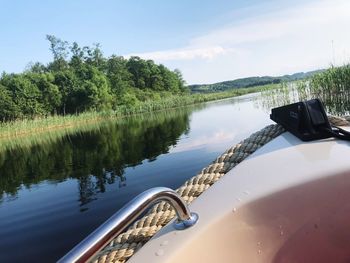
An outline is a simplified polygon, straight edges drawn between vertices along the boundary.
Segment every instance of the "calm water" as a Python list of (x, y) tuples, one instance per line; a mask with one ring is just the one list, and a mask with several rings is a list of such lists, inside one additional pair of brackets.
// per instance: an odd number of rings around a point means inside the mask
[(57, 260), (137, 194), (152, 187), (163, 186), (175, 189), (207, 165), (226, 149), (270, 123), (266, 109), (262, 110), (253, 99), (254, 95), (240, 97), (172, 111), (152, 114), (111, 123), (106, 123), (88, 132), (78, 133), (28, 148), (20, 147), (0, 153), (0, 262), (53, 262)]

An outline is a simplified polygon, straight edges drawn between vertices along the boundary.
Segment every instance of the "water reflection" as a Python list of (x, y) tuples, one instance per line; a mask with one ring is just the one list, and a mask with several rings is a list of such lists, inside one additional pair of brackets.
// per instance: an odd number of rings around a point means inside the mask
[[(42, 135), (27, 140), (12, 142), (4, 146), (0, 140), (0, 193), (2, 197), (0, 204), (0, 236), (7, 237), (0, 240), (0, 262), (55, 262), (136, 195), (152, 187), (163, 186), (176, 189), (215, 159), (219, 154), (257, 130), (271, 123), (266, 113), (255, 108), (251, 100), (256, 95), (252, 94), (242, 97), (212, 102), (189, 108), (178, 108), (168, 112), (151, 114), (104, 123), (95, 127), (87, 126), (78, 131), (58, 132), (46, 136)], [(17, 253), (20, 246), (22, 253)]]
[(23, 187), (28, 188), (43, 181), (55, 183), (71, 178), (77, 179), (79, 187), (79, 199), (81, 210), (85, 211), (84, 205), (96, 199), (96, 194), (106, 191), (106, 185), (117, 183), (119, 187), (125, 186), (127, 182), (123, 175), (125, 167), (136, 166), (146, 159), (153, 162), (161, 154), (167, 153), (172, 145), (173, 147), (181, 135), (189, 131), (189, 117), (194, 108), (188, 108), (175, 111), (152, 114), (143, 117), (131, 118), (120, 121), (105, 123), (88, 132), (72, 134), (48, 143), (23, 148), (19, 147), (1, 152), (0, 157), (0, 186), (1, 200), (15, 198), (18, 190)]

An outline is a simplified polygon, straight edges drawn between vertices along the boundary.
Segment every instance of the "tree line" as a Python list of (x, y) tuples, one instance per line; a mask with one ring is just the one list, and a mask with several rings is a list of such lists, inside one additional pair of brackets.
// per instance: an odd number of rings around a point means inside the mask
[(15, 74), (2, 73), (0, 80), (0, 119), (4, 121), (27, 118), (33, 118), (51, 115), (77, 114), (86, 111), (106, 111), (115, 109), (121, 105), (136, 105), (142, 101), (159, 99), (163, 96), (173, 94), (180, 94), (186, 92), (185, 83), (179, 70), (171, 71), (163, 65), (157, 65), (151, 60), (145, 60), (135, 56), (128, 59), (121, 56), (113, 55), (107, 58), (103, 55), (100, 45), (96, 44), (91, 47), (86, 46), (81, 47), (75, 42), (71, 44), (51, 35), (46, 35), (50, 45), (50, 50), (53, 55), (53, 60), (46, 65), (38, 62), (30, 64), (23, 73)]

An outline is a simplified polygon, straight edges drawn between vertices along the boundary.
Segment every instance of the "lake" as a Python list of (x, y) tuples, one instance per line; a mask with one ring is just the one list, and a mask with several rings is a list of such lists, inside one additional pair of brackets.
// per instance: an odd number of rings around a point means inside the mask
[(90, 129), (59, 137), (45, 142), (24, 147), (20, 145), (0, 151), (0, 262), (54, 262), (60, 258), (132, 198), (143, 191), (156, 186), (163, 186), (176, 189), (215, 159), (220, 154), (252, 133), (270, 124), (268, 110), (256, 102), (257, 93), (244, 96), (188, 107), (127, 118), (111, 122), (105, 122)]

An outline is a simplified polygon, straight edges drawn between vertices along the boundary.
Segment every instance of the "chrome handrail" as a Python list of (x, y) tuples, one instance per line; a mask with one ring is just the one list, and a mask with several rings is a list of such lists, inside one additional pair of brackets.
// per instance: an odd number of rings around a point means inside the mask
[(138, 195), (124, 206), (93, 232), (57, 262), (62, 263), (77, 263), (86, 262), (94, 257), (101, 249), (118, 235), (151, 205), (161, 201), (167, 201), (174, 208), (178, 218), (174, 223), (174, 227), (179, 230), (187, 228), (195, 224), (198, 219), (198, 214), (190, 212), (186, 204), (176, 192), (169, 188), (161, 187), (157, 187), (148, 190)]

